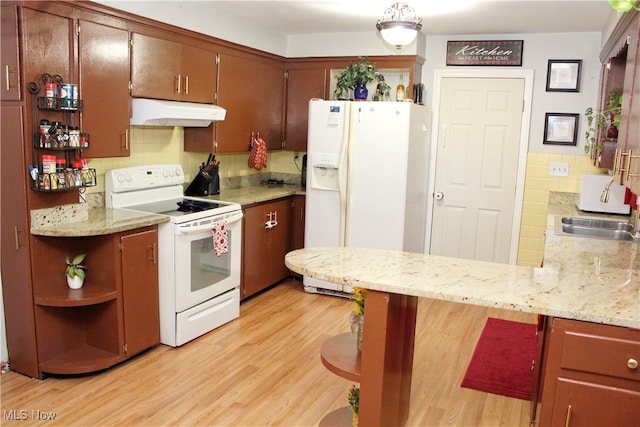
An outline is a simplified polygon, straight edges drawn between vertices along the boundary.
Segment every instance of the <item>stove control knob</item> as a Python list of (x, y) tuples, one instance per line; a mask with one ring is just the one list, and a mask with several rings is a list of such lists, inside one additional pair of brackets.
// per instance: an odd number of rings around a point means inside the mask
[(126, 172), (125, 177), (126, 182), (131, 182), (132, 180), (131, 174)]
[(121, 173), (117, 174), (117, 178), (116, 176), (118, 182), (120, 183), (124, 182), (124, 175)]
[(168, 169), (163, 169), (163, 177), (166, 178), (168, 177), (170, 173)]
[(176, 168), (175, 173), (175, 175), (179, 177), (180, 175), (181, 177), (181, 170), (180, 168)]
[(175, 171), (172, 169), (169, 170), (169, 175), (172, 177), (176, 176), (175, 175)]

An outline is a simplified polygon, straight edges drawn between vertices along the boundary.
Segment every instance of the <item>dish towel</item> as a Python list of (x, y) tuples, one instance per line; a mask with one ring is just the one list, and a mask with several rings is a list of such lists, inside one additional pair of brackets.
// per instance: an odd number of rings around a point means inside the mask
[(228, 242), (227, 221), (223, 220), (224, 221), (219, 221), (213, 224), (212, 232), (214, 252), (218, 257), (227, 253), (228, 253)]
[(252, 136), (251, 143), (251, 150), (250, 155), (248, 161), (248, 166), (257, 170), (261, 170), (267, 166), (267, 149), (266, 144), (264, 140), (258, 136)]

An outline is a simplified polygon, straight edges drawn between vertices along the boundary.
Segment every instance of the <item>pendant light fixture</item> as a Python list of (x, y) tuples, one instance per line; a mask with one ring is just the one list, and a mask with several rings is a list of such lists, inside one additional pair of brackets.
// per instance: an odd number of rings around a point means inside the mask
[(395, 46), (398, 50), (413, 41), (422, 27), (421, 23), (422, 19), (417, 17), (414, 9), (406, 3), (402, 2), (395, 2), (388, 8), (385, 11), (382, 19), (377, 21), (376, 27), (381, 34), (384, 40), (388, 43)]

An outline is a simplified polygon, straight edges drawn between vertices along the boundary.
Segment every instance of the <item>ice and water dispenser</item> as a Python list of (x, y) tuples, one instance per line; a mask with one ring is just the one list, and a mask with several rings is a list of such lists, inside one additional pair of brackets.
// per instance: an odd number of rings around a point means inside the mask
[(309, 153), (309, 163), (308, 172), (310, 172), (310, 183), (312, 188), (321, 190), (338, 191), (339, 181), (339, 155), (336, 153)]

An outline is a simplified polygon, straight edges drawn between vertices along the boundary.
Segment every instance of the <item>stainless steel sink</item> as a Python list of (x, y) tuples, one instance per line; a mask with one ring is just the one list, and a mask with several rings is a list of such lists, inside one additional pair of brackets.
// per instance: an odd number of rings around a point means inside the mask
[(562, 233), (571, 235), (622, 241), (634, 241), (633, 228), (632, 224), (626, 221), (598, 219), (596, 218), (570, 217), (562, 218), (559, 230)]

